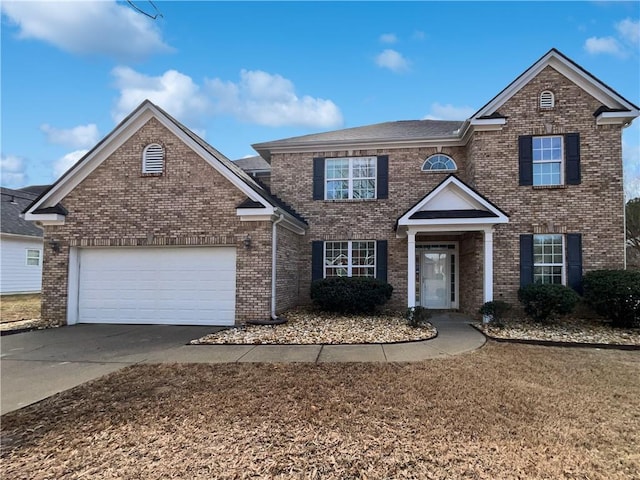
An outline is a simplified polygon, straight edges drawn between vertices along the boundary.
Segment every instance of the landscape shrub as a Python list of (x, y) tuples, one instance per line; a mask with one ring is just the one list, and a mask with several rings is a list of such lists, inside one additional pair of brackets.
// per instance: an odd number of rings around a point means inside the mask
[(557, 319), (557, 317), (571, 313), (581, 298), (575, 291), (568, 287), (557, 284), (531, 284), (519, 289), (518, 294), (519, 301), (523, 304), (525, 312), (537, 322), (551, 322)]
[(409, 326), (415, 328), (422, 326), (428, 321), (431, 315), (428, 309), (419, 305), (414, 307), (408, 308), (405, 314), (405, 318)]
[(496, 326), (501, 328), (504, 327), (504, 317), (508, 311), (512, 308), (510, 304), (504, 301), (497, 300), (495, 301), (490, 301), (483, 304), (479, 311), (481, 315), (490, 317), (491, 323)]
[(624, 328), (640, 327), (640, 271), (622, 270), (599, 270), (586, 273), (583, 278), (584, 298), (587, 303), (595, 312), (604, 317), (610, 319), (613, 326)]
[(341, 313), (373, 313), (376, 308), (384, 304), (390, 299), (393, 289), (390, 284), (373, 278), (365, 277), (332, 277), (312, 282), (310, 294), (313, 302), (322, 310)]

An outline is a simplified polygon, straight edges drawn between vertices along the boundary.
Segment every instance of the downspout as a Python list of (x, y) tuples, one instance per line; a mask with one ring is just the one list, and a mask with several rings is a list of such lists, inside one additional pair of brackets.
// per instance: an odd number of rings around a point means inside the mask
[(274, 221), (272, 225), (272, 274), (271, 283), (272, 281), (271, 290), (271, 320), (277, 320), (276, 311), (276, 278), (277, 256), (277, 225), (284, 220), (284, 214), (281, 213), (278, 220)]

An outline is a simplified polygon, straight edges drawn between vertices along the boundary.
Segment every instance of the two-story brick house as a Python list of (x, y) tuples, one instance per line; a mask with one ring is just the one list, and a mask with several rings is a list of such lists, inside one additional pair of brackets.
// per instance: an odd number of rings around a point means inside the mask
[(391, 305), (400, 308), (417, 305), (475, 313), (484, 300), (499, 299), (515, 302), (518, 286), (533, 282), (565, 283), (579, 290), (581, 275), (587, 270), (624, 267), (624, 224), (621, 131), (639, 115), (639, 108), (557, 51), (552, 49), (470, 118), (463, 121), (398, 121), (257, 144), (253, 147), (271, 166), (269, 190), (156, 106), (146, 101), (29, 208), (25, 216), (45, 225), (45, 247), (43, 315), (53, 323), (100, 322), (228, 324), (269, 317), (307, 300), (312, 280), (335, 275), (366, 275), (385, 279), (395, 287)]

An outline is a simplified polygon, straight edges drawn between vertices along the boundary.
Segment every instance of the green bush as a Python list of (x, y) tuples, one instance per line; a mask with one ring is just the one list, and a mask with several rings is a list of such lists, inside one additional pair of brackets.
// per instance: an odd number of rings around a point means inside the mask
[(387, 283), (373, 278), (365, 277), (332, 277), (312, 282), (310, 294), (312, 300), (321, 310), (343, 313), (371, 313), (375, 311), (376, 307), (381, 306), (389, 300), (393, 291), (393, 287)]
[(507, 312), (513, 307), (507, 302), (497, 300), (495, 301), (490, 301), (483, 304), (479, 311), (481, 315), (490, 317), (491, 323), (500, 328), (504, 327), (503, 319)]
[(405, 318), (409, 326), (415, 328), (422, 326), (428, 321), (431, 315), (428, 309), (419, 305), (414, 307), (408, 308), (405, 314)]
[(627, 328), (640, 326), (640, 271), (622, 270), (599, 270), (590, 272), (584, 275), (583, 280), (585, 301), (595, 312), (611, 320), (613, 326)]
[(519, 289), (518, 294), (519, 301), (523, 304), (525, 312), (537, 322), (551, 322), (559, 316), (571, 313), (580, 299), (577, 293), (570, 288), (559, 284), (531, 284)]

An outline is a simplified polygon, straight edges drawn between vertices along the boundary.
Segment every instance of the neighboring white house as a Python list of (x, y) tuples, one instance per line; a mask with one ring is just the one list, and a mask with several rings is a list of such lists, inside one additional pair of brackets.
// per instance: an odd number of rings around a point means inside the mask
[(0, 213), (1, 217), (0, 228), (0, 294), (12, 294), (37, 293), (41, 292), (43, 251), (43, 231), (32, 222), (25, 220), (19, 216), (23, 210), (30, 205), (47, 186), (37, 186), (16, 190), (0, 187), (1, 193)]

